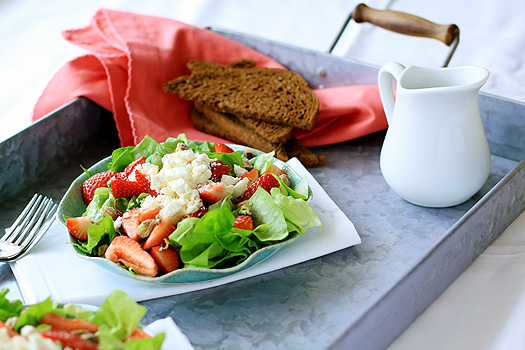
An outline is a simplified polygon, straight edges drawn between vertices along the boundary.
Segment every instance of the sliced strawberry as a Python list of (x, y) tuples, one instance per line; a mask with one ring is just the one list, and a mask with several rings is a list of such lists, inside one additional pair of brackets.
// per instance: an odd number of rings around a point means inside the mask
[(227, 189), (225, 184), (221, 182), (211, 183), (198, 188), (198, 191), (203, 201), (209, 204), (213, 204), (221, 200), (227, 196)]
[(157, 214), (159, 213), (162, 208), (160, 207), (153, 209), (142, 209), (140, 210), (138, 218), (140, 223), (141, 223), (146, 220), (151, 219), (155, 219)]
[(127, 236), (135, 241), (139, 241), (139, 236), (137, 230), (140, 223), (139, 217), (141, 210), (140, 208), (134, 208), (127, 211), (123, 213), (122, 218), (122, 227)]
[(98, 331), (98, 325), (81, 319), (74, 319), (61, 316), (51, 312), (46, 312), (41, 320), (41, 324), (45, 324), (50, 325), (54, 329), (63, 330), (69, 332), (79, 330), (84, 330), (89, 332), (94, 333)]
[(142, 172), (136, 170), (135, 175), (136, 180), (143, 189), (145, 189), (145, 192), (155, 197), (159, 195), (159, 193), (151, 188), (151, 181), (149, 177), (149, 176)]
[(168, 238), (170, 234), (174, 231), (176, 227), (171, 220), (167, 217), (161, 217), (159, 221), (149, 236), (144, 244), (144, 249), (147, 250), (155, 246), (162, 244), (166, 238)]
[(114, 196), (119, 198), (126, 197), (132, 197), (136, 195), (140, 195), (142, 193), (147, 193), (149, 189), (142, 184), (136, 181), (131, 181), (119, 179), (112, 180), (111, 185), (112, 192)]
[(252, 217), (249, 215), (240, 215), (236, 217), (234, 222), (233, 227), (236, 228), (247, 230), (253, 230), (253, 224)]
[(53, 329), (40, 333), (45, 338), (50, 339), (63, 345), (76, 350), (98, 350), (98, 345), (88, 340), (84, 339), (77, 335), (63, 330), (57, 330)]
[(209, 166), (212, 173), (210, 179), (214, 180), (217, 179), (221, 178), (223, 174), (224, 175), (229, 174), (232, 170), (230, 166), (229, 166), (223, 162), (217, 159), (212, 159)]
[(128, 176), (132, 173), (136, 166), (140, 164), (144, 164), (146, 160), (146, 158), (144, 157), (140, 157), (136, 159), (128, 165), (126, 167), (123, 172), (124, 173)]
[(0, 319), (0, 328), (5, 328), (7, 331), (8, 336), (11, 338), (15, 337), (21, 335), (19, 334), (15, 331), (9, 327), (3, 322)]
[(249, 180), (248, 185), (249, 186), (254, 182), (257, 180), (259, 174), (258, 173), (258, 169), (254, 168), (248, 172), (240, 177), (241, 179), (246, 178), (250, 179)]
[(140, 328), (136, 328), (126, 340), (127, 341), (138, 339), (149, 338), (151, 338), (151, 336), (141, 329)]
[(157, 263), (159, 270), (164, 273), (168, 273), (179, 269), (181, 264), (179, 255), (177, 251), (171, 246), (165, 247), (159, 246), (155, 246), (151, 248), (150, 253)]
[(91, 224), (91, 220), (89, 216), (81, 216), (83, 217), (78, 217), (66, 219), (66, 225), (70, 234), (77, 238), (81, 240), (88, 240), (88, 228)]
[(117, 174), (117, 172), (108, 170), (104, 172), (96, 174), (90, 177), (83, 183), (82, 188), (82, 194), (85, 204), (89, 204), (92, 200), (96, 189), (102, 187), (107, 187), (107, 184), (110, 179)]
[(213, 146), (213, 151), (217, 153), (232, 153), (235, 151), (228, 146), (222, 143), (215, 143)]
[(126, 236), (116, 236), (113, 240), (105, 252), (105, 256), (107, 259), (116, 263), (120, 262), (126, 266), (133, 269), (140, 274), (153, 277), (157, 275), (158, 271), (158, 267), (155, 261), (150, 254), (143, 249), (138, 242)]
[(270, 193), (271, 188), (281, 186), (274, 174), (268, 173), (269, 174), (264, 174), (260, 177), (251, 185), (248, 188), (242, 196), (242, 200), (246, 200), (250, 198), (254, 194), (258, 187), (262, 187), (264, 189), (269, 193)]
[(286, 176), (286, 172), (277, 167), (275, 164), (270, 164), (266, 169), (264, 172), (264, 174), (271, 173), (275, 174), (279, 176), (283, 175), (284, 173)]

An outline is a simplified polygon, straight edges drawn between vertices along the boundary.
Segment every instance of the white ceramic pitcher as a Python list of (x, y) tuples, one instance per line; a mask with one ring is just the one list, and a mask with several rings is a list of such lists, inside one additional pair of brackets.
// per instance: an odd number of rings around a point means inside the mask
[[(378, 78), (379, 91), (389, 126), (381, 151), (380, 160), (381, 171), (387, 183), (398, 195), (411, 203), (427, 207), (446, 207), (459, 204), (469, 199), (479, 190), (487, 180), (490, 170), (490, 151), (480, 116), (478, 100), (478, 92), (490, 75), (486, 69), (479, 67), (464, 67), (432, 69), (413, 66), (407, 68), (400, 64), (391, 62), (384, 65), (379, 71)], [(392, 83), (392, 76), (397, 80), (395, 98)]]

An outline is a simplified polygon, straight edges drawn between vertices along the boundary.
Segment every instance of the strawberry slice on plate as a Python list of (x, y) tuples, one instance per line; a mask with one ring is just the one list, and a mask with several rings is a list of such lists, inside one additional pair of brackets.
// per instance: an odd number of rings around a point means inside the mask
[(217, 159), (212, 159), (209, 166), (212, 173), (210, 179), (213, 180), (221, 178), (223, 174), (224, 175), (229, 174), (232, 170), (232, 168), (228, 165), (221, 161)]
[(88, 228), (91, 224), (91, 220), (89, 216), (83, 216), (81, 217), (77, 217), (66, 219), (66, 225), (68, 229), (69, 233), (78, 239), (83, 240), (88, 240)]
[(144, 244), (144, 249), (147, 250), (155, 246), (163, 244), (166, 238), (168, 238), (170, 234), (174, 231), (176, 227), (171, 220), (167, 217), (161, 217), (159, 221), (149, 236)]
[(233, 227), (236, 228), (247, 230), (253, 230), (253, 224), (252, 217), (249, 215), (240, 215), (236, 217), (234, 222)]
[(165, 247), (160, 246), (156, 246), (151, 248), (150, 253), (151, 255), (157, 263), (159, 270), (165, 273), (169, 273), (176, 270), (180, 268), (181, 263), (179, 255), (177, 251), (171, 246)]
[(270, 173), (261, 175), (252, 185), (251, 184), (242, 196), (242, 200), (246, 200), (250, 198), (254, 194), (258, 187), (262, 187), (264, 189), (269, 193), (270, 193), (271, 188), (280, 186), (280, 182), (277, 179), (274, 174)]
[(222, 143), (215, 143), (213, 146), (213, 151), (217, 153), (232, 153), (234, 152), (233, 149), (226, 145)]
[(80, 318), (76, 319), (69, 318), (58, 315), (52, 312), (46, 312), (41, 320), (41, 324), (46, 324), (50, 326), (54, 329), (64, 330), (69, 332), (74, 331), (84, 330), (89, 332), (94, 333), (98, 331), (98, 325), (81, 319)]
[(198, 191), (203, 201), (208, 204), (213, 204), (221, 200), (227, 196), (227, 189), (225, 184), (221, 182), (216, 183), (211, 183), (198, 188)]
[(142, 248), (138, 242), (126, 236), (116, 236), (113, 240), (105, 252), (105, 256), (107, 259), (116, 263), (119, 262), (130, 268), (132, 268), (138, 273), (144, 275), (153, 277), (157, 275), (158, 271), (158, 267), (152, 256)]
[(95, 189), (102, 187), (108, 187), (108, 181), (118, 173), (114, 171), (109, 170), (104, 172), (95, 174), (87, 179), (82, 186), (82, 195), (85, 203), (88, 204), (93, 200)]
[(248, 178), (249, 179), (248, 186), (249, 186), (254, 182), (257, 180), (259, 174), (258, 173), (258, 169), (254, 168), (253, 169), (241, 176), (240, 179)]

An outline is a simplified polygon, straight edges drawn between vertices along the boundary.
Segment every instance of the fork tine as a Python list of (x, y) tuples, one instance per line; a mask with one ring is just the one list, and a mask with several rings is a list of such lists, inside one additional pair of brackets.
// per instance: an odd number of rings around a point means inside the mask
[(52, 198), (46, 201), (45, 207), (40, 206), (39, 211), (35, 216), (35, 219), (31, 221), (31, 223), (26, 230), (24, 235), (21, 235), (14, 243), (22, 247), (23, 247), (27, 244), (33, 239), (37, 232), (48, 217), (48, 214), (54, 204)]
[(33, 231), (39, 228), (43, 219), (47, 216), (47, 212), (49, 204), (53, 205), (52, 204), (53, 200), (44, 196), (44, 200), (39, 203), (34, 209), (31, 213), (32, 214), (30, 218), (28, 217), (29, 220), (24, 220), (22, 224), (26, 225), (22, 228), (17, 236), (11, 239), (11, 243), (21, 245), (21, 243), (27, 236), (31, 236)]
[(14, 227), (17, 226), (22, 219), (26, 217), (25, 216), (32, 206), (34, 202), (39, 198), (37, 197), (41, 197), (41, 195), (35, 194), (31, 200), (26, 206), (24, 209), (15, 221), (12, 226)]
[(47, 216), (44, 222), (44, 224), (34, 237), (32, 241), (15, 257), (10, 260), (12, 262), (17, 260), (25, 256), (32, 248), (34, 246), (41, 240), (44, 235), (48, 230), (54, 221), (53, 217), (59, 205), (54, 204)]
[(12, 243), (20, 234), (20, 232), (23, 228), (27, 226), (27, 222), (33, 217), (33, 213), (37, 207), (39, 202), (42, 200), (43, 196), (41, 195), (35, 194), (32, 199), (24, 209), (17, 219), (15, 221), (11, 227), (11, 230), (4, 235), (1, 240)]

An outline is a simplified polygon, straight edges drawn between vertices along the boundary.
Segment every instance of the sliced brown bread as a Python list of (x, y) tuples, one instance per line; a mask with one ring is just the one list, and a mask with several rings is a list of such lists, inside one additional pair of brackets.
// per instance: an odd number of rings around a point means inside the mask
[(194, 125), (197, 130), (226, 139), (234, 143), (251, 147), (267, 153), (275, 150), (275, 157), (283, 161), (287, 161), (289, 159), (284, 148), (283, 144), (273, 144), (253, 133), (248, 130), (238, 130), (238, 132), (232, 132), (232, 130), (227, 130), (218, 125), (194, 108), (191, 118)]
[(213, 70), (222, 71), (227, 67), (238, 68), (251, 68), (255, 67), (255, 63), (253, 60), (249, 60), (243, 59), (244, 60), (233, 61), (229, 66), (207, 61), (192, 60), (188, 62), (187, 67), (194, 73), (201, 71), (209, 70)]
[(165, 91), (178, 94), (185, 99), (202, 103), (212, 110), (259, 120), (311, 130), (318, 116), (319, 103), (316, 96), (308, 86), (306, 82), (299, 74), (285, 69), (265, 68), (235, 68), (228, 66), (223, 66), (218, 69), (204, 69), (196, 68), (199, 63), (194, 62), (192, 67), (195, 71), (189, 76), (181, 76), (163, 85)]
[(247, 132), (256, 134), (273, 144), (284, 143), (291, 139), (293, 127), (263, 121), (249, 118), (237, 117), (231, 114), (227, 114), (218, 112), (212, 110), (202, 103), (196, 102), (194, 105), (196, 109), (205, 115), (209, 119), (224, 129), (229, 130), (235, 134)]
[(321, 155), (319, 156), (315, 154), (298, 140), (293, 136), (284, 146), (286, 150), (287, 154), (290, 158), (294, 157), (298, 158), (305, 167), (315, 167), (324, 163), (325, 163), (325, 156)]

